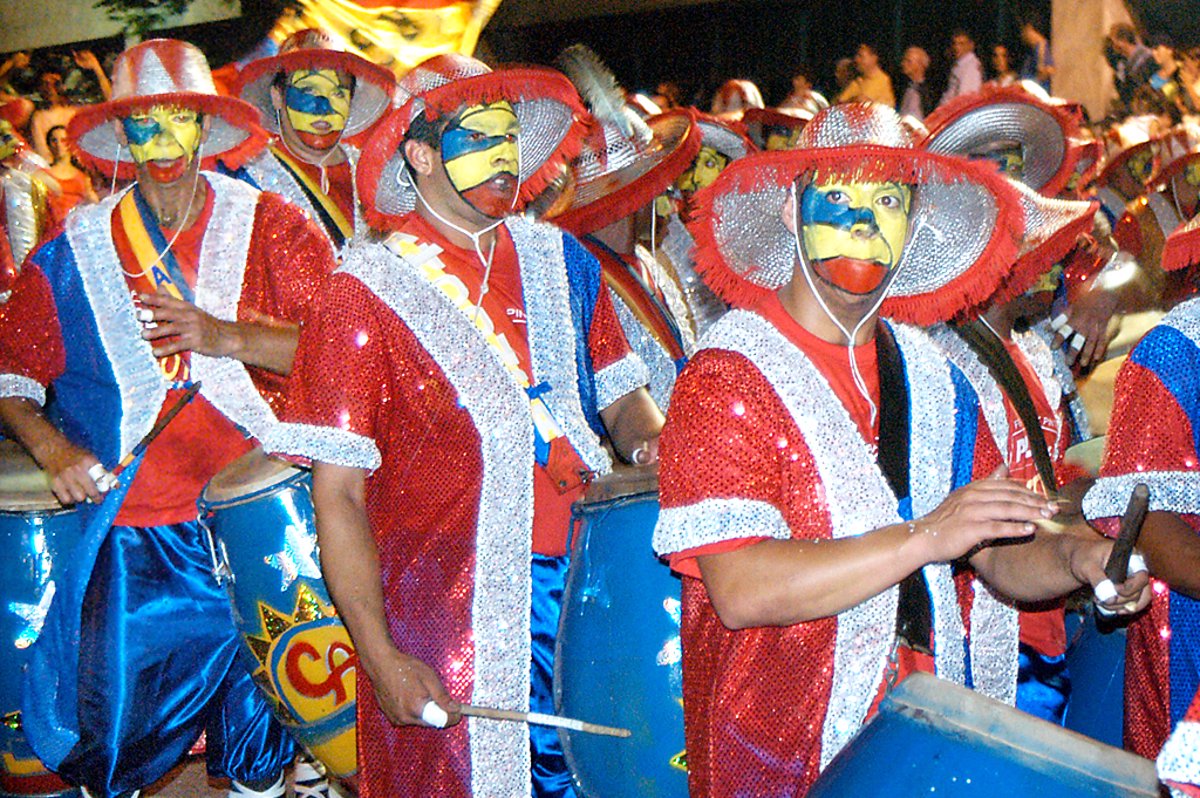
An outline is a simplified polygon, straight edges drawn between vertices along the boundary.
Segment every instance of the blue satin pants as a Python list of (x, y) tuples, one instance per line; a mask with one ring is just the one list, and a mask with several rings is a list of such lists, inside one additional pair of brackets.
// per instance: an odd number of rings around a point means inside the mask
[[(553, 557), (534, 554), (531, 567), (532, 585), (531, 637), (532, 647), (530, 711), (555, 714), (553, 691), (553, 664), (555, 645), (568, 565), (568, 557)], [(533, 794), (534, 798), (576, 798), (557, 729), (549, 727), (530, 725)]]
[(293, 741), (275, 719), (243, 663), (235, 660), (240, 642), (226, 594), (213, 578), (210, 554), (197, 522), (146, 528), (113, 526), (100, 550), (83, 603), (78, 676), (79, 741), (58, 769), (63, 777), (86, 786), (94, 795), (113, 796), (154, 783), (187, 753), (201, 732), (206, 731), (208, 773), (245, 782), (275, 777), (293, 755)]

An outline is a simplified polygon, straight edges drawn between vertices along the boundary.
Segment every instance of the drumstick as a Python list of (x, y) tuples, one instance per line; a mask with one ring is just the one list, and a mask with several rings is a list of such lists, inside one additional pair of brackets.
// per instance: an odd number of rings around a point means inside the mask
[(111, 472), (113, 477), (119, 476), (126, 467), (132, 463), (134, 459), (145, 451), (148, 447), (188, 403), (194, 398), (201, 388), (201, 381), (196, 381), (187, 389), (150, 430), (119, 463)]
[(562, 728), (589, 733), (624, 738), (630, 737), (632, 733), (628, 729), (597, 724), (566, 717), (535, 712), (514, 711), (464, 704), (459, 706), (462, 715), (498, 720), (513, 721)]
[(1127, 579), (1129, 562), (1148, 510), (1149, 490), (1146, 484), (1140, 483), (1133, 489), (1125, 512), (1121, 520), (1120, 531), (1104, 567), (1105, 576), (1115, 584)]

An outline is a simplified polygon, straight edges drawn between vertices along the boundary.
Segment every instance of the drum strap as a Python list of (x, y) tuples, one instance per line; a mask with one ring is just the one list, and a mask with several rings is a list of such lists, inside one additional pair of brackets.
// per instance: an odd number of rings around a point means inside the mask
[(1044, 488), (1050, 493), (1057, 489), (1057, 484), (1054, 467), (1036, 407), (1027, 385), (1011, 355), (1000, 339), (979, 320), (952, 327), (986, 367), (1016, 411), (1025, 429), (1035, 466)]
[[(880, 423), (877, 462), (893, 492), (902, 505), (911, 505), (910, 488), (910, 407), (908, 390), (902, 358), (890, 329), (879, 321), (875, 338), (880, 388)], [(917, 570), (900, 582), (899, 589), (896, 628), (896, 637), (915, 650), (932, 655), (930, 644), (933, 626), (932, 599), (923, 571)]]

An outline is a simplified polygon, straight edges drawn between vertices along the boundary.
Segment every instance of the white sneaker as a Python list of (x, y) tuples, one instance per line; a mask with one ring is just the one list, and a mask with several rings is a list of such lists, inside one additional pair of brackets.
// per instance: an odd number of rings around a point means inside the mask
[[(79, 789), (83, 798), (94, 798), (90, 792), (84, 787), (80, 786)], [(141, 794), (141, 790), (136, 790), (124, 796), (124, 798), (138, 798)]]
[(325, 774), (323, 768), (320, 764), (304, 755), (297, 758), (293, 773), (293, 787), (295, 798), (341, 798), (341, 794), (335, 789)]
[(264, 791), (255, 791), (250, 789), (244, 784), (235, 780), (231, 781), (231, 787), (227, 798), (286, 798), (287, 793), (282, 771), (273, 785)]

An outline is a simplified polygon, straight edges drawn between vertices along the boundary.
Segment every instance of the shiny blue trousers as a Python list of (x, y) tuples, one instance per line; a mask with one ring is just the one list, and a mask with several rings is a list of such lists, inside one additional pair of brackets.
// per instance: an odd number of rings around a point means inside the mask
[[(531, 637), (532, 647), (530, 711), (548, 714), (555, 714), (553, 690), (553, 660), (569, 558), (533, 554), (531, 567), (532, 585)], [(576, 798), (557, 728), (530, 725), (530, 734), (533, 798)]]
[(241, 641), (234, 625), (228, 597), (213, 577), (210, 553), (197, 522), (145, 528), (113, 526), (99, 552), (83, 602), (77, 682), (79, 741), (59, 767), (60, 776), (87, 786), (94, 796), (113, 796), (149, 785), (161, 777), (184, 756), (202, 731), (207, 733), (207, 764), (210, 775), (246, 782), (275, 777), (294, 754), (293, 741), (273, 717), (244, 664), (235, 660)]

